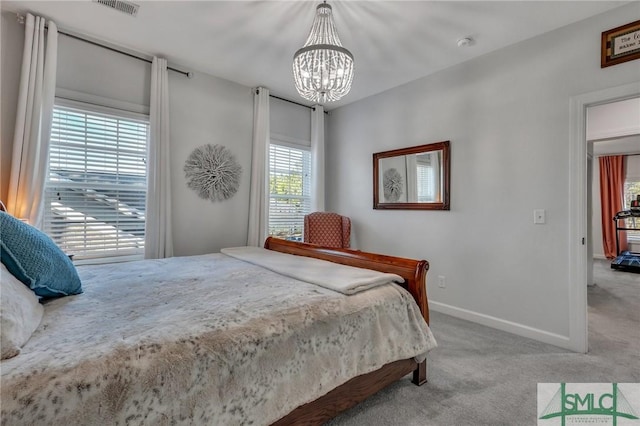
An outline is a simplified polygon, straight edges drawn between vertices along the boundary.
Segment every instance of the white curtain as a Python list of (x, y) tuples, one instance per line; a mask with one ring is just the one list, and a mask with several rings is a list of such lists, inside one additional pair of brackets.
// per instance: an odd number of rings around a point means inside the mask
[(443, 151), (436, 151), (430, 153), (431, 165), (434, 179), (433, 184), (434, 202), (442, 202), (442, 194), (440, 180), (441, 182), (441, 175), (442, 171), (440, 165), (440, 157), (443, 153)]
[(262, 246), (267, 236), (268, 220), (268, 189), (267, 168), (270, 132), (270, 121), (269, 90), (260, 86), (254, 93), (254, 114), (252, 160), (249, 213), (248, 234), (247, 245), (252, 246)]
[(410, 155), (405, 155), (406, 169), (406, 177), (407, 197), (407, 201), (411, 203), (418, 202), (418, 175), (417, 168), (418, 170), (417, 156), (414, 154)]
[(311, 115), (311, 146), (312, 168), (311, 195), (311, 211), (325, 211), (325, 149), (324, 126), (324, 109), (322, 105), (315, 105), (312, 110)]
[(169, 99), (167, 59), (154, 57), (152, 63), (150, 103), (150, 136), (149, 140), (147, 168), (148, 185), (146, 207), (145, 258), (150, 259), (164, 258), (173, 256), (173, 242), (172, 233), (170, 157)]
[(8, 212), (19, 218), (28, 220), (30, 224), (40, 227), (42, 221), (44, 188), (48, 171), (48, 157), (50, 133), (55, 92), (57, 57), (57, 28), (55, 22), (49, 21), (45, 47), (45, 19), (27, 13), (25, 25), (25, 36), (13, 146), (13, 150), (8, 197), (6, 201)]

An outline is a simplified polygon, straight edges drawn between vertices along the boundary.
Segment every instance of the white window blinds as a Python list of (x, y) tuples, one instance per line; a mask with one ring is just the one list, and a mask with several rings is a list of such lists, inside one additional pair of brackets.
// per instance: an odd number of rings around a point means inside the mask
[(268, 232), (270, 236), (292, 240), (303, 241), (303, 230), (304, 216), (310, 212), (311, 206), (310, 188), (311, 184), (311, 154), (309, 149), (293, 147), (271, 143), (269, 153), (269, 186), (270, 190), (269, 207), (269, 221)]
[(144, 253), (146, 182), (146, 160), (149, 120), (133, 118), (128, 114), (105, 113), (103, 109), (82, 108), (55, 104), (51, 134), (48, 178), (45, 189), (45, 212), (44, 229), (65, 252), (74, 255), (74, 259), (103, 258), (118, 256), (129, 256), (142, 257)]
[(418, 192), (417, 196), (418, 202), (431, 202), (435, 201), (434, 186), (434, 171), (432, 166), (419, 163), (417, 165), (417, 186)]

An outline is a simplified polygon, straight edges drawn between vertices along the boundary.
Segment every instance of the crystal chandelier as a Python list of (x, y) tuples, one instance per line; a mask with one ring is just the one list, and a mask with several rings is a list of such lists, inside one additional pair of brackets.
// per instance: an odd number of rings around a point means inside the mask
[(324, 103), (328, 101), (335, 101), (347, 94), (350, 90), (353, 78), (353, 55), (342, 46), (333, 20), (331, 6), (325, 2), (317, 5), (316, 14), (310, 33), (304, 46), (295, 53), (293, 61), (293, 72), (297, 91), (304, 98), (313, 102)]

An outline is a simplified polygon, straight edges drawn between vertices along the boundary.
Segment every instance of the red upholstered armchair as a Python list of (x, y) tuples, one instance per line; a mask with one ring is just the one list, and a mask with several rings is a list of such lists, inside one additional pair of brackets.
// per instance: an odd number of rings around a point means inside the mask
[(350, 218), (335, 213), (327, 212), (315, 212), (304, 216), (304, 242), (330, 247), (343, 248), (350, 248), (351, 223)]

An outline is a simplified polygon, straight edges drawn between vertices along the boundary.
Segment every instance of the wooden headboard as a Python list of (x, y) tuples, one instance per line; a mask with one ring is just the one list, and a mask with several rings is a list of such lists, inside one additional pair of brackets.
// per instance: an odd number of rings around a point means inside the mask
[(426, 322), (429, 323), (429, 313), (426, 289), (426, 274), (430, 264), (425, 260), (416, 260), (347, 249), (331, 248), (310, 244), (268, 237), (263, 245), (267, 249), (290, 254), (316, 258), (346, 265), (397, 274), (405, 280), (402, 286), (410, 292), (416, 301)]

